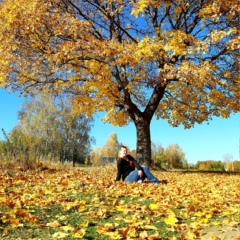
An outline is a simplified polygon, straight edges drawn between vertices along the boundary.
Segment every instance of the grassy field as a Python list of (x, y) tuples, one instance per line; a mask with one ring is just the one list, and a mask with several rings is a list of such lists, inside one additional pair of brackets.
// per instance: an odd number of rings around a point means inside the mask
[[(155, 175), (163, 182), (159, 185), (155, 185), (148, 182), (132, 184), (114, 181), (116, 173), (116, 166), (80, 168), (74, 168), (66, 166), (62, 168), (40, 166), (32, 170), (27, 170), (11, 168), (0, 168), (0, 239), (44, 239), (129, 239), (202, 239), (208, 234), (205, 230), (211, 228), (219, 228), (224, 233), (226, 227), (235, 233), (231, 239), (240, 239), (240, 175), (234, 175), (222, 173), (200, 173), (166, 172), (154, 171)], [(225, 239), (213, 231), (209, 239)]]

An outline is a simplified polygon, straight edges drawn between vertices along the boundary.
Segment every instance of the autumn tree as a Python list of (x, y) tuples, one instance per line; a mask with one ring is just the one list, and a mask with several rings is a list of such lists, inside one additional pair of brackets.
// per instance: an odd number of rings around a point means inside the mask
[(91, 153), (90, 158), (93, 165), (104, 165), (109, 163), (110, 162), (118, 159), (119, 149), (120, 149), (120, 145), (117, 138), (117, 134), (116, 133), (112, 133), (108, 138), (106, 141), (106, 142), (103, 147), (97, 146)]
[(240, 172), (240, 161), (234, 160), (233, 163), (233, 168), (235, 172)]
[(67, 99), (67, 101), (59, 101), (58, 124), (58, 134), (60, 134), (61, 144), (60, 143), (61, 149), (61, 156), (63, 161), (66, 160), (72, 159), (74, 166), (77, 161), (83, 163), (86, 156), (90, 155), (91, 148), (91, 144), (95, 142), (94, 138), (90, 136), (90, 132), (92, 125), (93, 120), (91, 116), (87, 118), (83, 114), (79, 112), (75, 112), (72, 108), (72, 104), (73, 104), (71, 100)]
[(154, 164), (159, 165), (161, 168), (161, 166), (164, 161), (165, 157), (164, 152), (165, 154), (165, 151), (161, 144), (155, 145), (157, 144), (152, 143), (152, 148), (151, 146), (152, 152), (153, 153), (151, 153)]
[(0, 153), (1, 159), (3, 159), (7, 157), (8, 159), (9, 157), (9, 156), (13, 155), (13, 148), (12, 144), (9, 139), (9, 137), (3, 128), (1, 129), (3, 134), (3, 135), (5, 139), (6, 140), (1, 140), (0, 143)]
[(10, 153), (9, 148), (10, 148), (9, 143), (5, 140), (0, 140), (0, 160), (3, 160), (8, 158), (9, 156), (9, 151)]
[(13, 130), (11, 134), (13, 138), (22, 139), (18, 136), (24, 136), (28, 139), (27, 144), (31, 149), (34, 154), (34, 158), (38, 158), (43, 156), (51, 158), (57, 155), (57, 151), (56, 147), (59, 141), (57, 129), (57, 107), (54, 103), (54, 99), (50, 96), (39, 96), (32, 100), (27, 101), (22, 105), (20, 110), (18, 114), (18, 124)]
[(112, 133), (108, 138), (105, 145), (103, 146), (102, 150), (102, 154), (107, 157), (113, 157), (115, 161), (116, 160), (118, 159), (119, 149), (120, 149), (120, 145), (117, 138), (117, 134), (116, 133)]
[[(127, 145), (128, 150), (128, 154), (129, 154), (136, 159), (136, 149), (131, 150)], [(124, 146), (126, 146), (125, 144)]]
[(196, 163), (196, 167), (198, 170), (202, 170), (219, 171), (225, 171), (225, 167), (223, 162), (214, 160), (206, 160), (204, 161), (199, 161)]
[(164, 163), (167, 163), (169, 167), (174, 168), (182, 168), (186, 166), (187, 162), (186, 157), (185, 159), (185, 154), (182, 149), (178, 144), (171, 144), (170, 146), (169, 144), (165, 150), (164, 155)]
[(0, 85), (15, 90), (20, 90), (25, 94), (33, 94), (44, 89), (51, 94), (56, 94), (60, 92), (71, 93), (75, 96), (75, 111), (84, 112), (89, 116), (98, 111), (108, 112), (103, 120), (122, 127), (131, 121), (135, 124), (137, 135), (137, 158), (141, 163), (150, 164), (151, 160), (151, 147), (150, 124), (154, 115), (159, 119), (167, 119), (169, 124), (176, 127), (182, 124), (187, 128), (211, 119), (212, 115), (228, 118), (231, 112), (239, 112), (239, 73), (238, 69), (239, 47), (239, 16), (239, 0), (220, 0), (216, 1), (202, 0), (197, 1), (179, 0), (168, 1), (164, 0), (119, 0), (115, 1), (109, 0), (41, 0), (37, 1), (23, 0), (5, 0), (0, 3)]
[(99, 147), (96, 147), (91, 151), (90, 156), (90, 164), (95, 165), (93, 166), (97, 166), (102, 165), (102, 148), (98, 146)]
[(77, 160), (83, 162), (85, 157), (90, 153), (90, 145), (93, 140), (89, 134), (91, 128), (92, 118), (85, 118), (84, 115), (72, 113), (71, 107), (72, 103), (69, 99), (67, 100), (59, 98), (57, 99), (50, 96), (43, 95), (28, 101), (23, 104), (19, 114), (19, 119), (17, 127), (14, 129), (23, 134), (28, 139), (27, 144), (35, 154), (35, 157), (39, 156), (50, 157), (58, 157), (62, 161), (68, 160), (73, 162), (74, 165)]

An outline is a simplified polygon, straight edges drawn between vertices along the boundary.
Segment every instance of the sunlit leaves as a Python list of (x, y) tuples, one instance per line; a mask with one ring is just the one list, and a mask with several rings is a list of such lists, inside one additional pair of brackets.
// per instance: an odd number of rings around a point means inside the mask
[(131, 14), (136, 17), (138, 17), (139, 13), (143, 13), (145, 9), (149, 4), (149, 0), (141, 0), (139, 1), (135, 3), (134, 2), (133, 8)]
[(105, 0), (99, 1), (77, 1), (41, 0), (37, 1), (23, 0), (9, 0), (0, 2), (0, 85), (31, 94), (39, 93), (44, 90), (51, 94), (58, 94), (62, 93), (73, 94), (75, 98), (74, 105), (75, 113), (85, 113), (88, 117), (99, 111), (107, 113), (103, 120), (116, 125), (124, 126), (133, 121), (137, 129), (138, 142), (137, 151), (137, 156), (140, 162), (147, 161), (150, 165), (150, 134), (141, 130), (149, 126), (154, 114), (160, 119), (167, 119), (170, 125), (176, 127), (182, 124), (186, 128), (211, 120), (213, 116), (228, 118), (231, 112), (237, 113), (240, 109), (239, 104), (240, 93), (239, 88), (238, 50), (239, 46), (238, 29), (238, 17), (239, 5), (237, 0), (201, 1), (166, 0), (114, 1)]
[(155, 210), (159, 209), (159, 206), (156, 204), (153, 203), (149, 205), (149, 207), (151, 210)]
[(115, 167), (108, 166), (99, 168), (72, 169), (68, 168), (61, 170), (41, 169), (15, 173), (11, 176), (1, 170), (1, 181), (2, 185), (0, 203), (1, 236), (11, 237), (19, 229), (34, 227), (50, 231), (53, 239), (63, 239), (67, 238), (74, 239), (88, 238), (92, 233), (96, 237), (104, 236), (110, 239), (126, 239), (139, 238), (158, 239), (172, 236), (178, 239), (181, 235), (188, 239), (192, 239), (201, 236), (201, 230), (209, 226), (219, 226), (228, 225), (235, 233), (239, 226), (239, 179), (238, 175), (206, 173), (154, 172), (160, 180), (166, 180), (167, 184), (154, 185), (148, 182), (144, 183), (132, 183), (114, 182)]
[[(15, 1), (9, 0), (1, 3), (0, 42), (5, 44), (0, 44), (0, 82), (2, 86), (8, 86), (31, 93), (45, 89), (50, 93), (69, 92), (76, 94), (75, 109), (80, 112), (85, 112), (88, 117), (97, 111), (104, 111), (108, 112), (104, 120), (116, 125), (124, 126), (134, 119), (129, 113), (136, 115), (139, 111), (153, 115), (155, 113), (158, 118), (169, 119), (169, 123), (174, 126), (182, 124), (187, 128), (192, 127), (195, 122), (201, 123), (209, 119), (212, 115), (228, 117), (227, 112), (240, 111), (236, 103), (239, 90), (234, 83), (237, 75), (236, 71), (237, 55), (235, 51), (239, 48), (239, 40), (237, 36), (236, 16), (238, 7), (237, 1), (200, 2), (176, 1), (151, 1), (147, 0), (135, 1), (89, 1), (85, 2), (77, 1), (73, 4), (60, 1)], [(213, 90), (226, 95), (218, 101), (213, 97), (206, 97)], [(155, 98), (151, 93), (159, 87), (165, 92), (161, 99)], [(151, 107), (154, 102), (157, 111), (152, 113)], [(198, 106), (205, 106), (204, 110), (198, 110)], [(227, 84), (222, 84), (223, 77)]]
[(172, 226), (170, 227), (174, 227), (178, 221), (174, 212), (170, 210), (167, 212), (169, 212), (167, 218), (164, 219), (164, 221), (166, 224)]

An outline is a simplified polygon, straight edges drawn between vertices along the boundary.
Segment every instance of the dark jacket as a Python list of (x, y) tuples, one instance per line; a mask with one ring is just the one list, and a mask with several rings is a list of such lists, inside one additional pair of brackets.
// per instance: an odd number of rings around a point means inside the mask
[(126, 177), (127, 177), (129, 173), (135, 170), (135, 168), (139, 170), (143, 170), (136, 160), (130, 155), (127, 155), (127, 159), (129, 160), (125, 160), (124, 158), (119, 158), (117, 162), (117, 174), (116, 181), (118, 181), (122, 178), (123, 182)]

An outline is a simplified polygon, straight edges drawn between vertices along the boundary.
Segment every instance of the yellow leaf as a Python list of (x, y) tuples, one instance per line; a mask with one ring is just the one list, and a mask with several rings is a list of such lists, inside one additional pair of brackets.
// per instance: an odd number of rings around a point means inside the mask
[(223, 109), (222, 111), (221, 109), (221, 115), (224, 119), (225, 118), (229, 117), (229, 112), (228, 111)]
[(149, 233), (148, 235), (147, 231), (144, 231), (139, 234), (139, 235), (141, 239), (149, 239)]
[(188, 231), (186, 235), (187, 239), (190, 239), (188, 240), (192, 239), (196, 239), (196, 234), (194, 232)]
[(195, 216), (200, 217), (202, 217), (202, 212), (199, 211), (195, 213)]
[(107, 209), (103, 208), (99, 208), (99, 209), (97, 213), (98, 217), (103, 218), (105, 218), (107, 213)]
[(143, 226), (143, 229), (152, 230), (158, 230), (158, 228), (154, 226), (150, 225), (147, 225)]
[(137, 227), (131, 226), (129, 227), (128, 227), (126, 231), (127, 231), (127, 237), (131, 239), (133, 238), (137, 238), (138, 236), (138, 231)]
[(86, 228), (87, 228), (89, 224), (89, 221), (85, 220), (83, 224), (81, 225)]
[(83, 238), (84, 234), (85, 236), (86, 230), (84, 229), (80, 229), (72, 235), (74, 238), (79, 238), (77, 239)]
[(8, 235), (8, 231), (5, 227), (2, 234), (2, 237), (4, 237)]
[(114, 231), (115, 226), (114, 228), (114, 224), (110, 223), (107, 223), (107, 224), (99, 226), (97, 229), (97, 232), (100, 234), (105, 234), (106, 236), (106, 233), (111, 232), (113, 229)]
[(211, 236), (210, 240), (220, 240), (223, 239), (216, 236)]
[(69, 231), (74, 231), (74, 228), (70, 225), (65, 225), (67, 226), (63, 226), (60, 228), (66, 232)]
[(156, 204), (153, 203), (149, 205), (149, 208), (152, 210), (156, 210), (160, 207)]
[(164, 219), (164, 221), (166, 224), (171, 226), (175, 226), (176, 222), (178, 221), (177, 218), (176, 218), (174, 213), (172, 211), (171, 215), (170, 213), (168, 217)]
[(220, 224), (220, 222), (216, 221), (215, 220), (212, 224), (215, 226), (221, 225)]
[(117, 211), (125, 211), (129, 209), (125, 206), (116, 206)]
[(122, 235), (120, 234), (116, 231), (114, 232), (110, 232), (106, 233), (107, 236), (112, 239), (122, 239)]
[(204, 222), (205, 224), (209, 222), (208, 218), (204, 218), (203, 220), (203, 224)]
[(67, 233), (61, 232), (57, 232), (55, 233), (51, 236), (55, 239), (62, 239), (67, 237), (69, 235)]
[(60, 227), (61, 225), (61, 223), (56, 220), (52, 222), (46, 224), (47, 227), (51, 227), (55, 228), (56, 227)]
[(45, 194), (51, 194), (53, 192), (49, 189), (46, 189), (45, 192)]

